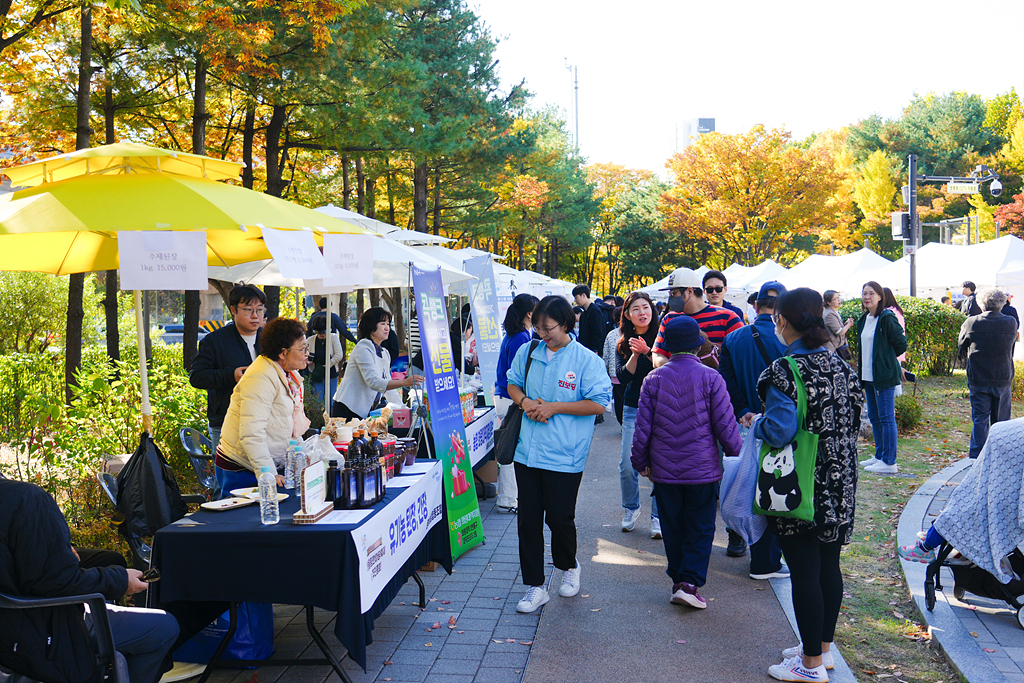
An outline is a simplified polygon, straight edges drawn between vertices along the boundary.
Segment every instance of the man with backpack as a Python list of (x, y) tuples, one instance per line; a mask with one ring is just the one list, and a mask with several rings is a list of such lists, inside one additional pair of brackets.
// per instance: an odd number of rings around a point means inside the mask
[[(572, 292), (576, 304), (583, 309), (579, 322), (578, 342), (599, 356), (603, 355), (604, 344), (608, 333), (614, 326), (613, 319), (614, 309), (603, 301), (591, 299), (591, 288), (585, 284), (576, 286)], [(595, 423), (600, 425), (603, 421), (603, 415), (598, 415)]]
[[(785, 354), (785, 347), (776, 336), (773, 316), (777, 297), (787, 290), (778, 281), (768, 281), (761, 286), (756, 301), (757, 317), (751, 324), (732, 331), (724, 338), (719, 361), (719, 371), (725, 380), (736, 418), (742, 428), (749, 428), (755, 415), (764, 411), (757, 389), (758, 378), (771, 363)], [(750, 577), (756, 579), (784, 578), (789, 576), (789, 570), (781, 561), (781, 550), (774, 535), (766, 529), (762, 538), (750, 547)], [(739, 557), (746, 553), (746, 542), (732, 530), (727, 529), (729, 535), (728, 556)]]

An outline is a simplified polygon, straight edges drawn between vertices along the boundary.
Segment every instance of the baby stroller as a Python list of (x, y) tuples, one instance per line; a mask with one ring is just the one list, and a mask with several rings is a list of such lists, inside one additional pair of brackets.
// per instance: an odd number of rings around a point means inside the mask
[(1024, 555), (1016, 547), (1006, 558), (1013, 570), (1014, 578), (1007, 584), (1000, 583), (995, 576), (965, 558), (950, 561), (950, 556), (954, 549), (952, 544), (944, 541), (937, 551), (936, 559), (927, 566), (924, 586), (926, 605), (929, 611), (933, 611), (936, 600), (936, 590), (943, 590), (941, 583), (941, 569), (944, 565), (950, 568), (954, 577), (953, 595), (958, 600), (962, 601), (967, 593), (987, 598), (1002, 600), (1015, 609), (1018, 623), (1024, 629), (1024, 604), (1019, 599), (1024, 593), (1024, 562)]

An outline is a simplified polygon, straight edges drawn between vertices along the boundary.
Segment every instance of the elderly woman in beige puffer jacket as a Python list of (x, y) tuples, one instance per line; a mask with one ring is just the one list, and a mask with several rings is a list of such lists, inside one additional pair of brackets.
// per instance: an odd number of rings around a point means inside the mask
[[(301, 438), (311, 424), (305, 415), (303, 401), (303, 381), (297, 372), (308, 367), (308, 351), (303, 324), (294, 319), (279, 318), (269, 322), (260, 337), (260, 355), (246, 370), (233, 392), (223, 426), (215, 462), (222, 475), (224, 495), (229, 497), (231, 489), (256, 485), (255, 472), (265, 465), (278, 471), (282, 468), (289, 440)], [(278, 474), (278, 485), (283, 486), (283, 477)]]

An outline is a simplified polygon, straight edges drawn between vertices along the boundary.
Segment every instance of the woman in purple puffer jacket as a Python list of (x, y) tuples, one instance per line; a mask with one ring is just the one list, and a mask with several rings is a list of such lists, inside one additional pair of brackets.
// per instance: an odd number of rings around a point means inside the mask
[(684, 315), (675, 317), (665, 325), (663, 348), (672, 354), (669, 362), (648, 374), (641, 389), (631, 456), (633, 468), (656, 483), (655, 491), (668, 563), (668, 573), (673, 582), (670, 602), (704, 609), (706, 600), (698, 594), (698, 588), (705, 584), (715, 530), (718, 490), (722, 472), (719, 443), (727, 456), (738, 456), (742, 446), (725, 381), (718, 372), (704, 365), (696, 354), (703, 342), (696, 320)]

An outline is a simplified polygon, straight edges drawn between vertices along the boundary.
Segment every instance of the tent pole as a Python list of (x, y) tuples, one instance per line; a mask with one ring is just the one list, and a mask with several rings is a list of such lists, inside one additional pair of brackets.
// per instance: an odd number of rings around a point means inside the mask
[(148, 370), (145, 355), (145, 335), (142, 302), (142, 292), (134, 289), (134, 306), (136, 315), (138, 352), (141, 383), (141, 403), (143, 423), (143, 430), (152, 435), (152, 410), (150, 402), (148, 376)]
[(324, 413), (325, 423), (330, 419), (330, 408), (333, 398), (330, 394), (330, 384), (331, 360), (333, 351), (332, 346), (332, 337), (333, 330), (332, 319), (335, 303), (334, 294), (327, 294), (328, 305), (325, 314), (325, 321), (327, 332), (325, 343), (325, 369), (323, 394), (324, 398)]

